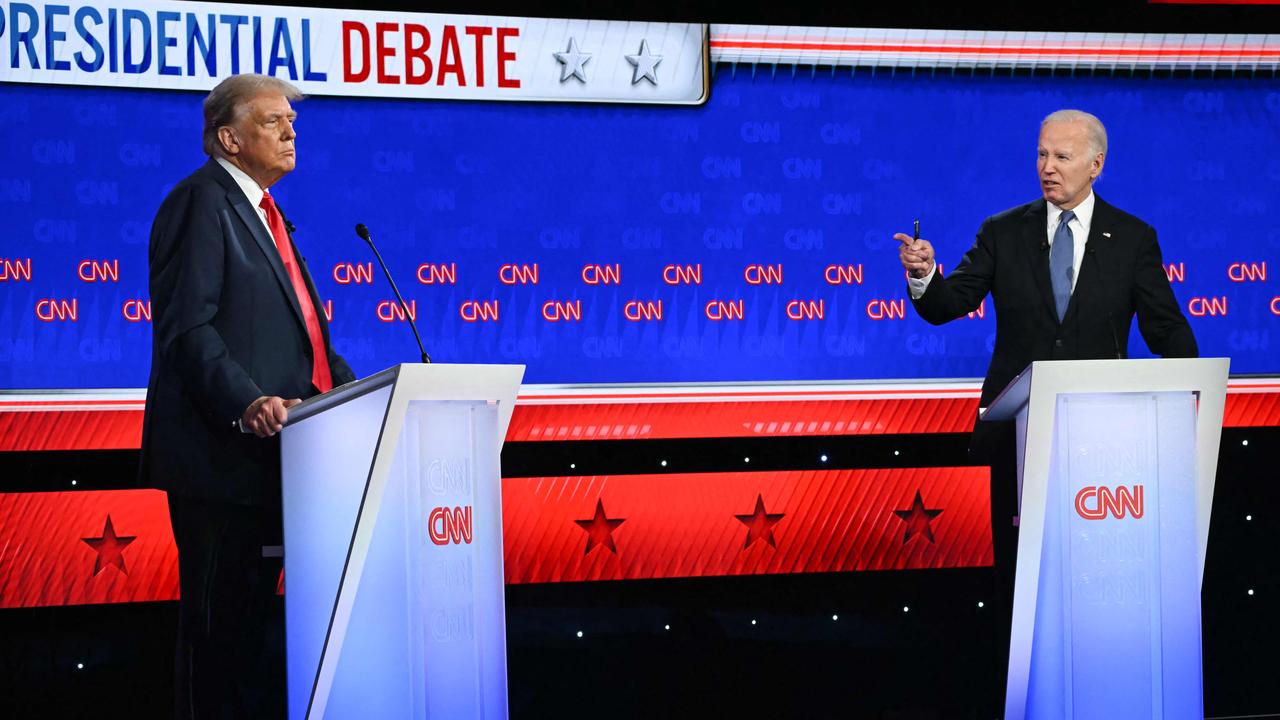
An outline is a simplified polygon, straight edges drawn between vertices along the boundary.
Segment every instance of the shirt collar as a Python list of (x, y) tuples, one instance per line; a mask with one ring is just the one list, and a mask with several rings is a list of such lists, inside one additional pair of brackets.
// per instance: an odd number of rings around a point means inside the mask
[[(1095, 205), (1095, 195), (1090, 188), (1088, 196), (1073, 210), (1075, 217), (1079, 222), (1082, 229), (1087, 232), (1091, 225), (1091, 220)], [(1052, 203), (1046, 201), (1048, 216), (1048, 227), (1053, 230), (1056, 226), (1063, 210)]]
[(218, 156), (214, 158), (230, 175), (243, 192), (253, 207), (258, 208), (266, 192), (247, 174), (224, 157)]

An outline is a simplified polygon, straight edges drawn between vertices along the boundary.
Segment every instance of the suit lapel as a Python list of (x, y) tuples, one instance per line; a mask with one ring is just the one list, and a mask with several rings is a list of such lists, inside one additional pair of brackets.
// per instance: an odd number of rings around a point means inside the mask
[(1023, 246), (1026, 250), (1026, 255), (1029, 260), (1031, 274), (1034, 278), (1046, 309), (1054, 320), (1057, 321), (1057, 312), (1049, 269), (1049, 253), (1043, 249), (1047, 241), (1047, 209), (1045, 201), (1041, 200), (1031, 204), (1023, 218)]
[[(299, 303), (274, 241), (267, 231), (260, 217), (239, 188), (228, 176), (227, 200), (249, 231), (272, 270), (300, 325), (305, 330), (305, 324)], [(221, 175), (227, 174), (219, 168)]]
[(211, 158), (204, 168), (226, 191), (226, 198), (228, 203), (248, 229), (273, 272), (293, 311), (295, 318), (305, 334), (306, 328), (299, 302), (274, 242), (256, 211), (230, 174)]

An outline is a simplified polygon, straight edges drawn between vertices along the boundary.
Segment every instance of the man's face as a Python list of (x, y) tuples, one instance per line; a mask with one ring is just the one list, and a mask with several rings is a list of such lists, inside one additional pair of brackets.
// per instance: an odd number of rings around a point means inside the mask
[(1037, 169), (1043, 195), (1046, 200), (1065, 210), (1072, 209), (1087, 197), (1093, 182), (1100, 173), (1104, 163), (1104, 154), (1093, 152), (1088, 139), (1086, 123), (1080, 121), (1062, 121), (1044, 125), (1039, 136)]
[(297, 116), (287, 99), (283, 95), (261, 94), (248, 101), (233, 123), (219, 131), (224, 148), (238, 166), (266, 189), (295, 168), (296, 162), (294, 122)]

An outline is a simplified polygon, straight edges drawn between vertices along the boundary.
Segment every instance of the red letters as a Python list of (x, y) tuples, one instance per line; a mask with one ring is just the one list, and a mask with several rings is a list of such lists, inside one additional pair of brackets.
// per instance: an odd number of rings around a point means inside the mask
[(437, 507), (430, 511), (428, 521), (429, 536), (434, 544), (438, 545), (457, 544), (461, 543), (470, 544), (473, 538), (472, 506), (457, 507), (451, 508)]
[[(405, 24), (405, 51), (406, 59), (405, 64), (406, 84), (413, 85), (419, 85), (427, 83), (431, 78), (433, 70), (433, 63), (427, 52), (430, 47), (431, 38), (429, 30), (423, 24)], [(415, 61), (423, 67), (422, 73), (415, 72)]]
[[(1107, 487), (1089, 486), (1080, 489), (1075, 498), (1075, 509), (1082, 518), (1093, 520), (1104, 520), (1109, 514), (1118, 519), (1125, 519), (1126, 512), (1135, 519), (1142, 519), (1144, 512), (1143, 485), (1135, 485), (1132, 490), (1123, 486), (1118, 486), (1114, 492)], [(1092, 507), (1087, 506), (1089, 500), (1098, 500)]]
[(519, 37), (519, 28), (503, 27), (497, 29), (498, 88), (520, 88), (520, 80), (509, 78), (507, 74), (507, 63), (516, 59), (514, 51), (508, 52), (505, 45), (507, 37)]
[[(355, 21), (342, 22), (342, 36), (344, 59), (344, 82), (363, 83), (373, 78), (380, 85), (426, 85), (434, 79), (435, 85), (463, 88), (468, 86), (467, 71), (472, 71), (471, 87), (484, 87), (492, 74), (485, 70), (494, 66), (485, 56), (492, 51), (497, 69), (497, 88), (521, 88), (520, 79), (510, 77), (511, 65), (517, 60), (516, 51), (508, 49), (508, 42), (519, 36), (519, 28), (468, 25), (461, 27), (450, 24), (435, 26), (439, 42), (433, 46), (432, 26), (414, 23), (377, 22), (371, 25)], [(403, 57), (403, 72), (397, 69), (396, 61)], [(466, 61), (474, 57), (474, 65), (469, 68)], [(463, 45), (469, 43), (471, 55)], [(495, 43), (486, 42), (494, 37)]]
[(394, 57), (395, 51), (394, 47), (388, 47), (385, 38), (387, 33), (393, 32), (399, 28), (398, 23), (375, 23), (377, 70), (377, 80), (379, 84), (399, 84), (400, 80), (398, 76), (387, 73), (385, 60)]
[(825, 301), (820, 299), (816, 301), (810, 300), (806, 301), (798, 300), (793, 300), (788, 303), (785, 309), (787, 317), (792, 320), (819, 319), (824, 319), (825, 315)]
[(464, 74), (456, 29), (454, 25), (445, 25), (442, 33), (441, 52), (438, 65), (437, 84), (442, 87), (445, 83), (445, 75), (452, 74), (457, 77), (457, 87), (466, 87), (466, 82)]
[[(344, 81), (350, 83), (359, 83), (368, 79), (370, 72), (370, 59), (369, 52), (370, 40), (367, 27), (361, 23), (346, 21), (342, 23), (343, 44), (345, 61), (344, 66)], [(354, 70), (355, 58), (352, 54), (352, 42), (353, 33), (359, 36), (360, 71)]]
[(854, 284), (861, 285), (863, 282), (863, 267), (861, 263), (856, 265), (828, 265), (824, 270), (824, 278), (827, 283), (831, 285)]
[(493, 29), (489, 27), (479, 26), (467, 26), (465, 29), (466, 34), (470, 35), (474, 38), (476, 65), (476, 79), (475, 84), (480, 87), (484, 87), (484, 39), (493, 33)]

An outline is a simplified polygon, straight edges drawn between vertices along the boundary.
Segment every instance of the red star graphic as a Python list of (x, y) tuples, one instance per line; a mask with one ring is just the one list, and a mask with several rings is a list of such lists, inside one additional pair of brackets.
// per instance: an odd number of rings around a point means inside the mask
[(763, 502), (762, 495), (758, 494), (757, 499), (753, 513), (744, 515), (734, 515), (738, 520), (746, 525), (748, 529), (748, 534), (743, 549), (750, 547), (755, 541), (762, 538), (772, 547), (776, 548), (776, 543), (772, 527), (784, 517), (783, 513), (771, 514), (767, 513)]
[(926, 509), (920, 490), (917, 490), (911, 508), (906, 510), (893, 510), (895, 514), (907, 524), (903, 540), (904, 545), (916, 534), (922, 532), (931, 544), (935, 542), (931, 526), (931, 520), (944, 511), (940, 509)]
[(97, 552), (93, 574), (95, 576), (108, 565), (114, 565), (121, 573), (128, 575), (122, 552), (124, 548), (135, 540), (137, 536), (129, 536), (121, 537), (116, 535), (110, 515), (108, 514), (102, 536), (95, 538), (81, 538), (86, 543)]
[(584, 555), (590, 553), (592, 549), (598, 545), (603, 545), (617, 556), (617, 549), (612, 536), (612, 531), (623, 523), (626, 519), (611, 519), (607, 518), (601, 499), (598, 498), (594, 516), (589, 519), (573, 521), (589, 534)]

